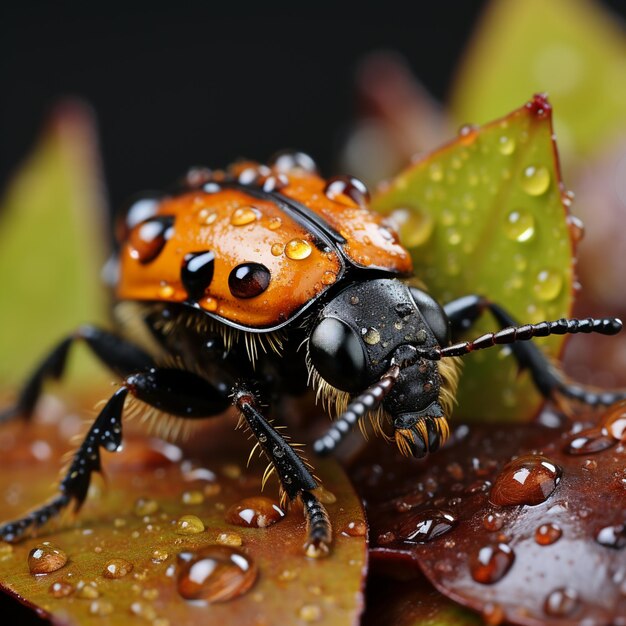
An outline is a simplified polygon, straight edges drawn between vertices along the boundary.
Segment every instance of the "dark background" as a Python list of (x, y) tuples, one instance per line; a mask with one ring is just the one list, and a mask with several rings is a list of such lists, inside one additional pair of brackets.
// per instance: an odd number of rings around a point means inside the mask
[[(354, 90), (354, 76), (358, 63), (368, 52), (383, 48), (397, 50), (406, 56), (416, 74), (437, 97), (444, 99), (453, 71), (482, 8), (483, 2), (394, 3), (381, 1), (374, 6), (340, 3), (339, 8), (319, 2), (297, 3), (250, 8), (232, 3), (228, 9), (207, 0), (200, 2), (136, 3), (122, 11), (85, 2), (82, 7), (60, 2), (3, 2), (0, 14), (0, 189), (31, 147), (52, 105), (61, 97), (75, 94), (93, 105), (98, 119), (107, 185), (113, 207), (138, 189), (161, 187), (183, 172), (190, 165), (203, 163), (217, 168), (240, 156), (264, 160), (279, 148), (292, 147), (308, 151), (328, 173), (341, 139), (357, 112)], [(604, 2), (624, 15), (623, 0)]]

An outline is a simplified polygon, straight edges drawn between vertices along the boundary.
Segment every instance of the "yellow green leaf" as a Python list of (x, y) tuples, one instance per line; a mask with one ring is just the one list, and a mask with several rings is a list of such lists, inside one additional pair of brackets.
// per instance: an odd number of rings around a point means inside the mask
[[(522, 323), (564, 318), (572, 307), (573, 249), (555, 145), (553, 141), (550, 104), (542, 97), (537, 95), (531, 102), (504, 118), (479, 128), (464, 128), (457, 139), (404, 171), (374, 199), (373, 205), (378, 211), (390, 215), (399, 226), (400, 238), (412, 254), (416, 275), (440, 301), (444, 303), (468, 294), (481, 294), (504, 307)], [(481, 351), (464, 357), (465, 366), (460, 385), (456, 414), (466, 419), (487, 420), (518, 420), (530, 418), (541, 403), (527, 372), (520, 373), (507, 347)], [(497, 329), (494, 320), (487, 313), (467, 335), (473, 337)], [(552, 358), (559, 354), (563, 338), (552, 337), (539, 342)]]

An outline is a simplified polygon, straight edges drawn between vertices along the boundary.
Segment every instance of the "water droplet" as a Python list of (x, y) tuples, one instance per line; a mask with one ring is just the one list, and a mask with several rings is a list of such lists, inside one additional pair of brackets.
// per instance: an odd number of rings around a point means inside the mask
[(563, 284), (563, 279), (561, 274), (551, 270), (543, 270), (538, 273), (534, 287), (534, 291), (538, 298), (544, 301), (554, 300), (561, 292)]
[(242, 545), (242, 537), (236, 533), (226, 532), (222, 532), (217, 536), (216, 541), (218, 544), (231, 546), (238, 547)]
[(270, 219), (268, 223), (268, 229), (272, 230), (276, 230), (281, 227), (282, 223), (282, 219), (279, 217), (275, 216)]
[(147, 603), (139, 601), (136, 601), (131, 604), (129, 609), (132, 614), (143, 619), (151, 622), (157, 618), (157, 613), (153, 606)]
[(507, 215), (504, 228), (506, 236), (513, 241), (524, 242), (529, 241), (535, 236), (535, 220), (533, 214), (525, 210), (514, 210)]
[(274, 243), (271, 247), (271, 252), (273, 256), (279, 256), (283, 254), (284, 249), (284, 245), (280, 243)]
[(205, 297), (200, 300), (200, 304), (203, 309), (210, 312), (215, 312), (218, 307), (218, 303), (216, 299), (212, 297)]
[[(126, 212), (125, 223), (126, 232), (131, 230), (139, 224), (154, 216), (157, 212), (162, 199), (161, 194), (156, 194), (151, 197), (141, 197), (132, 202)], [(122, 241), (125, 237), (125, 233), (120, 233)]]
[(173, 227), (174, 221), (174, 216), (156, 216), (145, 221), (136, 226), (131, 232), (129, 238), (129, 248), (130, 256), (138, 261), (142, 264), (148, 264), (157, 258), (172, 235), (174, 231)]
[(76, 596), (83, 599), (90, 599), (92, 600), (97, 598), (101, 595), (93, 582), (87, 583), (84, 581), (79, 581), (77, 587)]
[(270, 164), (275, 171), (286, 174), (293, 173), (293, 170), (300, 170), (304, 172), (313, 173), (317, 173), (317, 167), (313, 159), (308, 155), (302, 152), (292, 151), (283, 151), (276, 154), (272, 159)]
[(443, 168), (441, 164), (437, 162), (430, 164), (428, 171), (428, 175), (431, 181), (436, 182), (441, 182), (444, 176), (444, 172)]
[(398, 526), (397, 535), (399, 538), (407, 542), (420, 543), (426, 543), (450, 531), (457, 524), (457, 519), (451, 512), (439, 510), (427, 510), (411, 514)]
[(349, 205), (356, 204), (360, 206), (366, 206), (370, 199), (370, 195), (366, 185), (360, 180), (351, 176), (340, 176), (329, 179), (324, 190), (326, 197), (333, 201), (346, 204), (346, 199), (350, 200)]
[(201, 533), (206, 529), (201, 519), (194, 515), (183, 515), (176, 522), (176, 534), (188, 535)]
[(567, 223), (569, 227), (570, 234), (575, 243), (578, 243), (584, 238), (585, 230), (584, 224), (582, 220), (576, 216), (572, 215), (568, 215), (566, 219)]
[(560, 527), (553, 523), (547, 523), (539, 526), (535, 532), (535, 542), (543, 546), (550, 545), (559, 540), (562, 535), (562, 531)]
[(164, 299), (168, 299), (172, 297), (175, 292), (174, 288), (165, 281), (161, 281), (161, 284), (159, 289), (159, 293), (160, 297)]
[(282, 174), (279, 174), (275, 176), (268, 176), (263, 182), (262, 187), (263, 191), (269, 193), (279, 191), (288, 185), (289, 181), (286, 175)]
[(626, 403), (621, 402), (605, 415), (602, 426), (602, 432), (607, 434), (617, 441), (622, 441), (626, 440)]
[(234, 599), (246, 593), (253, 585), (257, 577), (257, 567), (251, 558), (234, 548), (227, 546), (216, 545), (207, 547), (193, 554), (191, 559), (182, 566), (178, 579), (178, 591), (183, 598), (191, 600), (203, 600), (207, 602), (222, 602)]
[(293, 239), (287, 243), (285, 247), (285, 253), (287, 257), (293, 260), (303, 260), (310, 256), (312, 252), (312, 247), (308, 242), (302, 239)]
[(250, 206), (246, 206), (244, 207), (239, 207), (232, 213), (230, 223), (234, 226), (245, 226), (257, 220), (261, 215), (260, 211), (254, 207)]
[(322, 276), (322, 283), (325, 285), (331, 285), (335, 283), (337, 278), (336, 274), (333, 272), (329, 271), (325, 271)]
[(311, 604), (301, 606), (298, 612), (298, 617), (306, 622), (316, 622), (321, 620), (322, 616), (322, 612), (321, 608), (317, 605)]
[(38, 575), (50, 573), (60, 569), (67, 563), (68, 558), (65, 552), (55, 547), (47, 541), (31, 549), (28, 556), (28, 565), (31, 574)]
[(447, 235), (447, 240), (449, 244), (455, 246), (461, 243), (462, 239), (462, 235), (458, 230), (454, 229), (449, 229)]
[(58, 581), (51, 584), (48, 591), (55, 598), (62, 598), (70, 596), (74, 591), (73, 585), (67, 582), (62, 581)]
[(315, 493), (319, 500), (323, 504), (333, 504), (337, 502), (337, 498), (335, 494), (323, 486), (321, 486), (315, 489)]
[(90, 603), (89, 609), (89, 613), (92, 615), (102, 617), (108, 616), (112, 614), (114, 610), (114, 605), (109, 601), (105, 599), (98, 599)]
[(595, 538), (598, 543), (608, 548), (619, 549), (626, 547), (626, 524), (618, 524), (620, 525), (607, 526), (597, 531)]
[(371, 327), (366, 330), (363, 336), (363, 340), (369, 345), (375, 345), (379, 343), (381, 338), (380, 333), (376, 328)]
[(396, 224), (396, 228), (405, 247), (410, 248), (418, 247), (426, 243), (430, 238), (434, 230), (435, 222), (433, 215), (416, 208), (411, 208), (407, 209), (401, 208), (393, 211), (390, 218)]
[(545, 457), (538, 455), (527, 455), (518, 458), (507, 464), (495, 480), (489, 496), (489, 501), (496, 506), (535, 505), (542, 503), (552, 494), (561, 479), (561, 468)]
[(347, 526), (342, 530), (343, 534), (348, 536), (355, 537), (361, 537), (367, 535), (367, 525), (363, 520), (359, 519), (358, 520), (350, 521)]
[(511, 155), (515, 151), (516, 145), (514, 138), (505, 135), (501, 135), (498, 140), (498, 149), (501, 154), (506, 155)]
[(266, 290), (270, 282), (271, 274), (267, 267), (261, 264), (251, 262), (241, 264), (237, 266), (231, 271), (228, 281), (230, 291), (236, 298), (246, 299), (258, 296)]
[(125, 576), (133, 570), (133, 564), (130, 562), (120, 558), (115, 558), (107, 562), (103, 572), (103, 577), (111, 579), (117, 579)]
[(501, 580), (511, 567), (515, 559), (515, 554), (507, 544), (501, 543), (494, 546), (486, 546), (480, 549), (470, 562), (470, 571), (473, 578), (478, 582), (484, 584), (493, 584)]
[(521, 180), (521, 185), (525, 192), (532, 196), (538, 196), (544, 194), (548, 189), (550, 185), (550, 173), (546, 167), (532, 165), (525, 168), (522, 173)]
[(231, 506), (226, 513), (225, 520), (229, 523), (246, 527), (265, 528), (277, 522), (284, 517), (284, 513), (278, 505), (278, 504), (269, 498), (258, 496), (243, 499), (239, 502)]
[(486, 515), (483, 519), (483, 525), (485, 529), (491, 532), (495, 532), (500, 530), (503, 526), (504, 522), (502, 515), (498, 513), (491, 513)]
[(214, 223), (218, 218), (218, 214), (214, 211), (210, 210), (206, 208), (202, 208), (198, 213), (197, 218), (197, 222), (201, 225), (210, 225)]
[(555, 617), (566, 617), (571, 615), (579, 608), (580, 604), (579, 596), (577, 592), (570, 588), (560, 588), (552, 591), (547, 597), (544, 603), (544, 612), (548, 615)]
[(151, 515), (155, 513), (159, 510), (159, 506), (158, 502), (152, 499), (143, 498), (143, 497), (136, 500), (134, 507), (134, 513), (136, 516), (143, 517), (147, 515)]
[(165, 561), (169, 558), (169, 554), (167, 551), (160, 549), (156, 549), (152, 552), (151, 559), (152, 561), (156, 563), (161, 563)]
[(204, 495), (201, 491), (197, 491), (187, 491), (182, 494), (181, 499), (182, 503), (186, 505), (198, 505), (204, 503)]
[(213, 280), (215, 255), (212, 251), (205, 251), (186, 254), (183, 260), (180, 274), (182, 283), (188, 295), (190, 300), (195, 301), (200, 300), (204, 295)]
[(568, 454), (578, 456), (593, 454), (599, 453), (616, 445), (616, 440), (604, 434), (599, 429), (593, 429), (581, 432), (566, 445), (564, 451)]
[(12, 545), (8, 543), (0, 541), (0, 561), (3, 561), (9, 558), (13, 555), (14, 549)]
[(488, 602), (484, 607), (481, 614), (484, 621), (487, 626), (498, 626), (504, 621), (505, 617), (504, 610), (500, 604)]

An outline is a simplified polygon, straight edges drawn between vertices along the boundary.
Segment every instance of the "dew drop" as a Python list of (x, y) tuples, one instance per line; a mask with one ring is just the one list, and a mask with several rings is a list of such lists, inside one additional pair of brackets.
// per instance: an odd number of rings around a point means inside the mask
[(168, 299), (172, 297), (175, 292), (174, 288), (165, 281), (161, 281), (161, 284), (159, 289), (159, 293), (160, 297), (164, 299)]
[(358, 519), (349, 522), (342, 532), (345, 535), (353, 537), (361, 537), (367, 535), (367, 526), (364, 520)]
[(8, 543), (0, 541), (0, 561), (3, 561), (9, 558), (13, 555), (14, 550), (12, 545)]
[(157, 212), (162, 199), (161, 194), (154, 194), (150, 196), (141, 197), (132, 202), (126, 212), (125, 221), (125, 225), (126, 229), (131, 230), (139, 224), (154, 216)]
[(293, 260), (302, 260), (308, 258), (312, 252), (312, 247), (308, 242), (302, 239), (293, 239), (285, 245), (285, 253), (287, 257)]
[(143, 497), (136, 500), (133, 511), (135, 515), (139, 517), (143, 517), (147, 515), (151, 515), (155, 513), (159, 510), (159, 506), (158, 502), (152, 499), (143, 498)]
[(205, 208), (203, 208), (198, 212), (197, 217), (197, 222), (201, 225), (211, 225), (217, 220), (218, 214), (215, 212)]
[(322, 276), (321, 280), (324, 285), (331, 285), (335, 283), (337, 279), (337, 277), (335, 273), (330, 271), (325, 271)]
[(286, 175), (282, 174), (279, 174), (275, 176), (268, 176), (263, 182), (262, 187), (263, 191), (269, 193), (279, 191), (288, 185), (289, 181)]
[(270, 282), (271, 274), (267, 267), (258, 263), (251, 262), (238, 265), (231, 271), (228, 281), (230, 291), (236, 298), (246, 299), (258, 296), (266, 290)]
[(68, 558), (65, 552), (55, 547), (47, 541), (31, 549), (28, 556), (28, 565), (31, 574), (36, 575), (47, 574), (61, 569), (67, 563)]
[(494, 546), (486, 546), (480, 549), (470, 561), (470, 571), (473, 578), (478, 582), (484, 584), (493, 584), (501, 580), (513, 564), (515, 557), (513, 550), (506, 543), (500, 543)]
[(535, 220), (533, 214), (525, 210), (521, 209), (512, 211), (506, 216), (505, 224), (504, 228), (506, 236), (513, 241), (524, 242), (530, 241), (535, 236)]
[(179, 574), (177, 586), (179, 594), (184, 598), (190, 600), (203, 600), (210, 603), (230, 601), (246, 593), (253, 585), (257, 577), (257, 567), (253, 560), (248, 556), (230, 546), (215, 545), (204, 548), (193, 554), (191, 559), (184, 563)]
[(151, 559), (154, 563), (161, 563), (165, 561), (169, 558), (169, 554), (167, 551), (160, 549), (156, 549), (152, 552)]
[(77, 586), (76, 596), (83, 599), (90, 599), (92, 600), (98, 598), (100, 594), (94, 583), (86, 583), (80, 580)]
[(285, 514), (276, 502), (268, 498), (259, 496), (255, 497), (245, 498), (230, 507), (226, 513), (225, 520), (229, 523), (240, 526), (259, 528), (265, 528), (277, 522), (284, 517)]
[(257, 220), (261, 214), (259, 210), (251, 206), (247, 206), (243, 207), (239, 207), (232, 213), (230, 223), (234, 226), (245, 226)]
[(322, 504), (333, 504), (337, 502), (337, 496), (332, 492), (323, 486), (319, 486), (315, 491), (315, 493)]
[(322, 616), (322, 612), (321, 608), (317, 605), (312, 604), (308, 604), (301, 607), (298, 612), (298, 617), (306, 622), (316, 622), (321, 620)]
[(129, 609), (132, 614), (145, 620), (152, 622), (157, 618), (157, 613), (153, 606), (144, 602), (136, 601), (131, 604)]
[(299, 170), (310, 173), (317, 173), (317, 167), (313, 159), (308, 155), (302, 152), (292, 151), (283, 151), (276, 154), (272, 159), (270, 163), (273, 169), (277, 172), (286, 174), (291, 173), (295, 170)]
[(567, 617), (571, 615), (577, 610), (580, 605), (579, 595), (576, 591), (570, 588), (559, 588), (552, 591), (547, 597), (544, 603), (544, 611), (547, 615), (555, 617)]
[(181, 499), (182, 503), (186, 505), (201, 505), (204, 501), (204, 494), (200, 491), (193, 490), (195, 491), (187, 491), (182, 494)]
[(138, 261), (142, 264), (147, 264), (155, 260), (159, 255), (170, 238), (173, 234), (174, 216), (156, 216), (145, 221), (136, 226), (131, 232), (129, 238), (129, 248), (130, 256)]
[(401, 539), (407, 542), (418, 543), (426, 543), (433, 540), (450, 531), (457, 524), (457, 519), (451, 512), (439, 510), (428, 510), (410, 514), (399, 526), (397, 532), (397, 536)]
[(490, 532), (496, 532), (500, 530), (503, 526), (504, 522), (502, 515), (498, 513), (491, 513), (486, 515), (483, 519), (483, 524), (484, 528)]
[(276, 216), (270, 219), (268, 223), (268, 229), (272, 230), (276, 230), (281, 227), (282, 223), (282, 219), (280, 217)]
[(133, 569), (133, 564), (125, 559), (116, 558), (108, 561), (105, 566), (103, 573), (103, 577), (110, 579), (118, 579), (123, 577), (130, 573)]
[(602, 432), (606, 432), (612, 438), (619, 442), (626, 440), (626, 404), (622, 402), (618, 404), (605, 416), (603, 421)]
[(614, 549), (623, 549), (626, 545), (626, 524), (618, 524), (620, 525), (607, 526), (597, 531), (595, 538), (598, 543), (606, 547)]
[(236, 547), (241, 546), (243, 541), (241, 536), (236, 533), (226, 532), (222, 532), (217, 536), (216, 541), (218, 544), (231, 546)]
[(535, 505), (542, 503), (553, 493), (561, 478), (562, 469), (545, 457), (538, 455), (525, 455), (512, 461), (505, 466), (495, 480), (489, 496), (489, 501), (496, 506)]
[(534, 287), (534, 291), (538, 298), (544, 301), (550, 301), (556, 299), (561, 292), (563, 284), (563, 279), (560, 273), (550, 270), (542, 270), (537, 275)]
[(576, 456), (586, 455), (599, 453), (608, 449), (616, 445), (616, 440), (604, 434), (599, 430), (594, 429), (581, 432), (565, 446), (564, 451), (568, 454)]
[(431, 181), (436, 182), (442, 182), (444, 175), (443, 166), (439, 163), (435, 162), (430, 165), (428, 169), (428, 175)]
[(544, 546), (553, 544), (560, 539), (562, 535), (562, 531), (560, 527), (553, 523), (547, 523), (539, 526), (535, 532), (535, 540), (537, 544)]
[(110, 601), (103, 599), (99, 599), (92, 601), (89, 607), (89, 614), (100, 617), (104, 617), (108, 616), (112, 614), (114, 610), (114, 605)]
[(498, 138), (498, 149), (501, 154), (506, 155), (511, 155), (515, 151), (516, 145), (514, 138), (503, 135)]
[(284, 248), (285, 248), (283, 244), (279, 243), (276, 243), (271, 246), (271, 252), (273, 256), (280, 256), (283, 254)]
[(432, 215), (416, 208), (401, 208), (393, 211), (390, 218), (394, 223), (402, 241), (405, 247), (410, 248), (418, 247), (426, 243), (432, 235), (435, 225), (435, 221)]
[(575, 243), (578, 243), (584, 238), (585, 230), (584, 224), (582, 220), (576, 216), (572, 215), (568, 215), (566, 219), (567, 223), (569, 227), (570, 234)]
[(484, 621), (487, 626), (498, 626), (504, 621), (505, 617), (504, 610), (500, 604), (494, 603), (487, 603), (484, 607), (481, 614)]
[(187, 535), (197, 534), (203, 532), (205, 528), (204, 524), (200, 518), (194, 515), (183, 515), (176, 521), (176, 534)]
[(363, 340), (369, 345), (375, 345), (379, 343), (381, 339), (380, 332), (375, 328), (371, 327), (366, 330), (363, 336)]
[(73, 585), (67, 582), (62, 581), (58, 581), (51, 584), (48, 590), (50, 594), (53, 597), (58, 599), (70, 596), (74, 591)]
[(208, 296), (209, 297), (202, 298), (200, 302), (201, 307), (205, 310), (211, 312), (215, 312), (218, 307), (218, 303), (216, 299), (212, 297)]
[(523, 170), (520, 183), (523, 189), (528, 195), (537, 196), (544, 194), (548, 189), (550, 185), (550, 174), (546, 167), (530, 165)]
[(355, 203), (360, 206), (366, 206), (370, 199), (370, 195), (366, 185), (360, 180), (351, 176), (339, 176), (330, 179), (326, 185), (324, 192), (328, 199), (344, 204), (346, 204), (346, 199), (350, 200), (349, 204)]

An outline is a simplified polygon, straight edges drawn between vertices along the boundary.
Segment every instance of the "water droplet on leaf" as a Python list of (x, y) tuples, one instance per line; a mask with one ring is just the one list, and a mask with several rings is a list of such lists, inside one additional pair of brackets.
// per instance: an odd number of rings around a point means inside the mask
[(225, 516), (225, 520), (229, 523), (246, 527), (264, 528), (277, 522), (284, 517), (284, 513), (280, 508), (277, 503), (268, 498), (257, 496), (243, 499), (239, 502), (229, 508)]
[(65, 552), (55, 547), (48, 542), (44, 542), (31, 550), (28, 556), (28, 564), (31, 574), (38, 575), (47, 574), (61, 569), (67, 562), (68, 558)]

